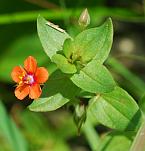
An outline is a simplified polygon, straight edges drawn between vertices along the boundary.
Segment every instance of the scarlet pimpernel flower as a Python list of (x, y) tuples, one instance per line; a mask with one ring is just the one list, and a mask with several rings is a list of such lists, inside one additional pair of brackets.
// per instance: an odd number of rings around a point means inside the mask
[(11, 76), (13, 80), (17, 83), (17, 86), (15, 90), (15, 95), (18, 99), (23, 100), (28, 94), (31, 99), (35, 99), (39, 98), (42, 92), (40, 85), (46, 82), (48, 78), (48, 71), (43, 67), (39, 67), (37, 66), (37, 62), (35, 58), (31, 56), (29, 56), (24, 62), (24, 68), (20, 66), (16, 66), (12, 71)]

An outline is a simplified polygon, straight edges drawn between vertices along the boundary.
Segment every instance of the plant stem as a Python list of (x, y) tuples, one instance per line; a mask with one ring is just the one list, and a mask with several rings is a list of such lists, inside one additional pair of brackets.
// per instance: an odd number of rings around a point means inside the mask
[(86, 139), (87, 139), (92, 151), (96, 151), (98, 147), (100, 140), (99, 136), (97, 132), (93, 126), (94, 125), (90, 122), (91, 121), (87, 119), (87, 120), (83, 128), (84, 133), (86, 137)]
[(145, 121), (144, 121), (139, 130), (136, 136), (130, 149), (130, 151), (145, 151)]

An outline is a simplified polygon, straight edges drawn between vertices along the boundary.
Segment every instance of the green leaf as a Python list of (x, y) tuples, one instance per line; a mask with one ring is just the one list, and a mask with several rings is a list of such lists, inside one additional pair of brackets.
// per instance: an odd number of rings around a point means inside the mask
[[(88, 29), (80, 33), (74, 40), (70, 45), (69, 43), (69, 48), (67, 45), (67, 47), (69, 50), (65, 53), (67, 57), (70, 57), (71, 55), (69, 54), (72, 54), (72, 57), (75, 61), (76, 60), (79, 58), (81, 59), (82, 63), (85, 63), (91, 61), (92, 58), (96, 59), (99, 63), (103, 63), (106, 59), (107, 58), (110, 51), (113, 39), (113, 28), (111, 19), (109, 18), (102, 26), (94, 28)], [(67, 52), (69, 51), (70, 53)]]
[(43, 17), (39, 16), (38, 15), (37, 24), (37, 28), (39, 37), (45, 52), (46, 52), (46, 53), (50, 58), (55, 54), (56, 54), (57, 51), (62, 50), (62, 47), (65, 39), (70, 38), (68, 34), (65, 32), (61, 32), (56, 29), (55, 28), (48, 25), (47, 26), (48, 21), (46, 21)]
[(72, 49), (73, 45), (71, 44), (73, 44), (72, 39), (66, 39), (64, 42), (63, 46), (63, 50), (64, 54), (67, 58), (70, 58), (72, 53)]
[(8, 141), (10, 146), (11, 146), (14, 151), (28, 151), (28, 146), (26, 145), (28, 145), (26, 141), (23, 137), (19, 130), (16, 126), (12, 119), (9, 117), (8, 116), (3, 105), (1, 101), (0, 102), (0, 129), (2, 133)]
[(58, 70), (56, 71), (51, 75), (49, 79), (45, 85), (43, 89), (42, 97), (47, 97), (52, 96), (58, 93), (62, 94), (62, 96), (68, 99), (73, 99), (80, 91), (80, 89), (75, 85), (73, 83), (70, 79), (68, 75), (61, 72), (61, 71)]
[(102, 140), (97, 149), (97, 151), (129, 151), (130, 146), (132, 141), (132, 139), (131, 139), (133, 135), (132, 133), (126, 133), (116, 132), (113, 132), (109, 133), (110, 134), (104, 136)]
[(118, 87), (116, 87), (115, 90), (109, 93), (103, 94), (99, 96), (99, 95), (93, 98), (89, 108), (93, 115), (96, 117), (97, 121), (106, 126), (113, 129), (122, 130), (137, 130), (139, 127), (141, 123), (142, 119), (141, 111), (140, 111), (138, 106), (132, 97), (124, 90)]
[(80, 91), (80, 89), (74, 85), (67, 75), (65, 74), (64, 74), (58, 70), (51, 74), (49, 81), (48, 79), (48, 81), (45, 85), (43, 89), (42, 97), (34, 101), (33, 102), (30, 106), (29, 104), (29, 109), (33, 111), (38, 111), (42, 112), (55, 110), (59, 108), (65, 104), (69, 101), (75, 99), (75, 97)]
[(115, 85), (115, 83), (111, 75), (107, 69), (106, 68), (106, 67), (98, 63), (96, 62), (98, 61), (93, 60), (85, 67), (81, 70), (79, 74), (74, 74), (71, 78), (72, 82), (82, 89), (89, 92), (96, 93), (100, 93), (109, 92), (113, 90)]
[(113, 26), (111, 18), (107, 19), (107, 21), (103, 24), (102, 28), (104, 28), (104, 29), (100, 35), (97, 36), (100, 36), (105, 37), (103, 45), (96, 55), (94, 59), (98, 60), (98, 62), (103, 63), (107, 58), (110, 52), (112, 46), (113, 38)]
[(33, 101), (33, 102), (29, 107), (29, 108), (31, 111), (40, 112), (52, 111), (57, 109), (62, 106), (69, 101), (69, 100), (65, 98), (60, 94), (55, 94), (57, 95), (54, 95), (48, 98), (40, 98), (37, 100)]
[(67, 59), (68, 58), (66, 58), (63, 56), (59, 54), (55, 54), (54, 56), (53, 54), (52, 60), (55, 64), (56, 63), (57, 66), (62, 72), (70, 74), (75, 73), (77, 70), (74, 64), (69, 63)]

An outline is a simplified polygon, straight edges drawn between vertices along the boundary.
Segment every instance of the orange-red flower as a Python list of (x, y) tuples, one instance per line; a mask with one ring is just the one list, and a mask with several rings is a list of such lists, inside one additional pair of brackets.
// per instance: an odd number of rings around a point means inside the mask
[(11, 76), (13, 80), (17, 83), (18, 83), (18, 85), (15, 90), (15, 96), (19, 99), (21, 100), (24, 99), (28, 94), (31, 99), (35, 99), (39, 98), (42, 92), (40, 85), (46, 82), (48, 78), (48, 74), (47, 70), (43, 67), (37, 67), (37, 62), (34, 57), (30, 56), (24, 61), (24, 68), (20, 66), (16, 66), (12, 71)]

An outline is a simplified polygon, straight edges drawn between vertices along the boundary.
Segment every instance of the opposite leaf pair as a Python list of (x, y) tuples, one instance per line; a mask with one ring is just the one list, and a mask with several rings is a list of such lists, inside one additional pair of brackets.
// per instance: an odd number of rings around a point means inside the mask
[[(92, 60), (95, 59), (98, 63), (102, 64), (106, 59), (107, 58), (110, 51), (113, 39), (113, 28), (111, 19), (108, 19), (102, 26), (85, 30), (76, 36), (74, 39), (70, 38), (66, 39), (64, 42), (63, 46), (62, 51), (59, 50), (57, 51), (62, 53), (60, 54), (55, 54), (52, 56), (52, 61), (56, 63), (62, 72), (71, 74), (76, 73), (77, 69), (77, 65), (82, 67), (84, 66)], [(40, 39), (41, 41), (41, 37), (40, 35)], [(50, 57), (51, 59), (51, 56), (49, 56)]]
[[(58, 71), (58, 70), (53, 73), (44, 88), (42, 96), (39, 100), (42, 101), (34, 101), (29, 107), (30, 110), (35, 111), (51, 111), (56, 109), (62, 106), (66, 103), (70, 101), (75, 105), (75, 99), (86, 96), (80, 95), (80, 91), (93, 93), (92, 95), (98, 94), (101, 96), (99, 98), (95, 96), (91, 96), (88, 106), (88, 112), (95, 116), (96, 120), (104, 125), (114, 129), (121, 130), (137, 130), (142, 120), (142, 116), (138, 106), (128, 93), (121, 88), (117, 87), (110, 73), (103, 64), (109, 54), (113, 39), (113, 29), (111, 19), (108, 19), (102, 26), (90, 29), (85, 30), (73, 39), (65, 32), (61, 32), (47, 25), (47, 21), (43, 18), (39, 16), (37, 21), (38, 33), (40, 40), (45, 51), (52, 61), (56, 63), (58, 68), (63, 72)], [(80, 68), (77, 66), (80, 65)]]
[[(61, 32), (47, 25), (47, 21), (43, 18), (39, 16), (38, 19), (37, 24), (39, 37), (41, 41), (43, 47), (45, 51), (50, 58), (57, 66), (62, 72), (68, 74), (72, 74), (71, 79), (73, 83), (82, 89), (89, 92), (96, 93), (103, 93), (112, 91), (115, 85), (115, 83), (111, 75), (106, 68), (102, 65), (103, 63), (106, 59), (107, 58), (110, 51), (113, 39), (113, 28), (111, 19), (109, 18), (102, 26), (85, 30), (79, 34), (73, 39), (65, 32)], [(46, 44), (46, 38), (48, 42)]]

